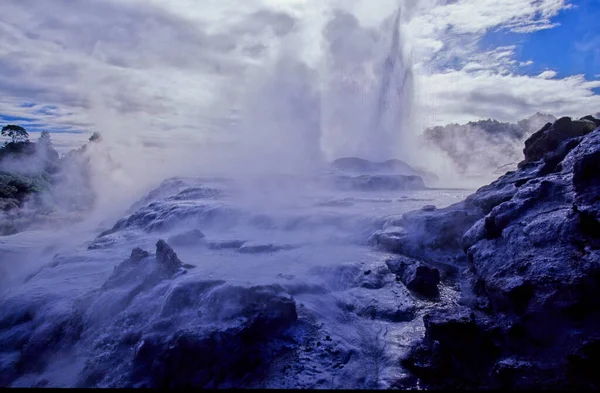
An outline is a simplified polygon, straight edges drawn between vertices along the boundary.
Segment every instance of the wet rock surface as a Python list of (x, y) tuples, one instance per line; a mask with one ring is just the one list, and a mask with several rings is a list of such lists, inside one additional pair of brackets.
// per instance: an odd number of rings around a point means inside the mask
[[(192, 387), (196, 388), (239, 387), (249, 383), (255, 371), (265, 366), (274, 355), (286, 349), (282, 342), (272, 342), (296, 322), (297, 318), (295, 302), (290, 298), (281, 295), (283, 290), (274, 286), (245, 288), (230, 286), (221, 286), (206, 296), (205, 301), (210, 304), (222, 302), (237, 303), (232, 312), (226, 309), (209, 309), (213, 315), (205, 315), (206, 323), (210, 323), (209, 317), (223, 321), (229, 321), (228, 327), (219, 329), (193, 328), (182, 329), (167, 337), (152, 335), (143, 336), (137, 343), (133, 359), (131, 379), (130, 383), (132, 387), (173, 388)], [(178, 301), (176, 307), (191, 306), (198, 301), (185, 292), (174, 295), (180, 298), (187, 296), (188, 303)]]
[[(430, 388), (573, 388), (594, 389), (600, 387), (600, 378), (591, 371), (591, 363), (599, 361), (600, 308), (600, 128), (593, 131), (594, 119), (574, 121), (563, 118), (534, 134), (525, 146), (526, 161), (518, 171), (508, 173), (458, 204), (431, 212), (416, 211), (392, 222), (397, 228), (393, 240), (395, 252), (422, 258), (427, 263), (446, 260), (461, 268), (462, 304), (428, 312), (423, 319), (426, 331), (425, 338), (402, 363)], [(378, 241), (385, 248), (392, 241), (387, 234), (386, 241)], [(415, 234), (415, 230), (424, 240), (420, 244)]]
[[(430, 205), (400, 216), (357, 217), (326, 213), (317, 215), (293, 214), (277, 216), (233, 207), (204, 201), (205, 189), (176, 179), (164, 184), (163, 189), (91, 244), (90, 250), (68, 256), (60, 254), (29, 279), (22, 289), (0, 299), (0, 386), (202, 388), (530, 388), (535, 387), (598, 388), (596, 365), (600, 357), (600, 293), (599, 169), (600, 131), (556, 141), (557, 148), (482, 188), (462, 202), (448, 207)], [(192, 234), (204, 247), (178, 247), (174, 238), (159, 240), (163, 233), (185, 235), (186, 228), (200, 228), (215, 239)], [(350, 245), (343, 239), (326, 237), (349, 224), (357, 244)], [(307, 231), (320, 241), (305, 247), (304, 239), (294, 237)], [(254, 231), (280, 230), (277, 237), (253, 237)], [(364, 240), (378, 228), (369, 241), (379, 249), (364, 248)], [(374, 210), (396, 203), (383, 197)], [(354, 197), (351, 203), (367, 205), (366, 198)], [(56, 277), (66, 289), (54, 290)], [(238, 230), (247, 225), (252, 231)]]
[(44, 374), (49, 364), (77, 353), (85, 359), (83, 367), (73, 378), (77, 387), (148, 387), (152, 388), (207, 387), (245, 387), (266, 368), (270, 367), (272, 360), (293, 347), (287, 332), (297, 321), (296, 303), (283, 287), (277, 285), (247, 286), (231, 285), (222, 280), (180, 280), (185, 269), (192, 267), (180, 261), (175, 251), (163, 240), (158, 240), (155, 256), (140, 248), (134, 248), (129, 258), (116, 266), (102, 287), (74, 299), (68, 305), (54, 306), (52, 298), (40, 298), (27, 309), (22, 309), (19, 297), (4, 299), (0, 313), (0, 386), (16, 384), (47, 386), (49, 381), (34, 376)]
[(387, 266), (408, 289), (421, 295), (427, 297), (435, 297), (439, 295), (438, 285), (440, 282), (440, 273), (438, 269), (434, 267), (430, 267), (419, 261), (409, 258), (403, 258), (391, 259), (385, 262)]

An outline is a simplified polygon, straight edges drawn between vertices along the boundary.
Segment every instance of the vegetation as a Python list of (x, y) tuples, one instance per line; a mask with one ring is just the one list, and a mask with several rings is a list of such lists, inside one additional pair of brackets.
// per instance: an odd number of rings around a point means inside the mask
[[(84, 156), (85, 146), (70, 152), (61, 158), (53, 146), (50, 133), (44, 130), (36, 142), (30, 142), (28, 132), (22, 127), (15, 125), (7, 125), (2, 128), (2, 136), (12, 139), (0, 147), (0, 236), (14, 233), (24, 229), (29, 224), (59, 209), (64, 212), (80, 211), (90, 207), (93, 201), (88, 172), (89, 166), (88, 158)], [(89, 138), (90, 142), (98, 142), (102, 139), (99, 133), (95, 133)]]
[(7, 137), (11, 138), (13, 143), (24, 142), (28, 141), (29, 135), (26, 130), (22, 127), (17, 125), (10, 125), (10, 124), (3, 127), (1, 131), (1, 135)]

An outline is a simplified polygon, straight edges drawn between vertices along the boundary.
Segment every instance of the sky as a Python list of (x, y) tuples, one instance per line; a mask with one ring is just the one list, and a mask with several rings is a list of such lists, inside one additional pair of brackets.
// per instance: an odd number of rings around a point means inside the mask
[[(326, 88), (328, 77), (340, 70), (351, 70), (355, 63), (366, 64), (381, 57), (399, 1), (393, 0), (24, 0), (4, 0), (0, 2), (0, 124), (17, 123), (32, 131), (50, 130), (64, 147), (80, 144), (95, 130), (126, 141), (136, 138), (150, 144), (173, 140), (192, 142), (218, 140), (239, 121), (240, 113), (270, 112), (278, 102), (278, 88), (286, 89), (288, 98), (297, 96), (291, 89)], [(516, 121), (538, 112), (577, 117), (600, 112), (600, 0), (406, 0), (402, 2), (400, 34), (404, 61), (414, 80), (405, 102), (410, 101), (414, 128), (492, 118), (502, 121)], [(336, 114), (342, 117), (358, 110), (355, 103)], [(293, 59), (299, 66), (279, 67), (282, 58)], [(338, 97), (322, 95), (321, 110), (336, 106), (322, 97)], [(295, 76), (282, 78), (281, 69)], [(277, 83), (265, 82), (277, 75)], [(269, 101), (259, 95), (271, 94)]]

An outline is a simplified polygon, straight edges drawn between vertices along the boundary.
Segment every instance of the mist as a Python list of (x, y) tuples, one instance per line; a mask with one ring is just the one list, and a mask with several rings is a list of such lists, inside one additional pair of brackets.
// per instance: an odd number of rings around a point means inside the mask
[[(98, 196), (95, 216), (118, 216), (138, 197), (170, 176), (225, 175), (243, 180), (255, 176), (289, 174), (304, 176), (324, 171), (330, 162), (339, 157), (359, 157), (377, 161), (400, 159), (427, 169), (430, 163), (417, 161), (418, 131), (412, 110), (414, 85), (411, 58), (406, 43), (404, 23), (412, 8), (391, 3), (379, 9), (377, 17), (370, 16), (365, 25), (348, 9), (336, 8), (333, 3), (323, 8), (323, 23), (309, 23), (285, 13), (250, 13), (247, 21), (269, 15), (274, 28), (271, 34), (263, 34), (250, 59), (241, 63), (238, 73), (214, 73), (205, 90), (197, 92), (203, 99), (190, 98), (190, 104), (196, 106), (198, 123), (191, 132), (174, 124), (167, 124), (159, 117), (155, 119), (141, 118), (135, 114), (117, 110), (104, 93), (106, 85), (92, 76), (83, 80), (89, 87), (94, 126), (104, 137), (101, 151), (91, 150), (94, 188)], [(316, 54), (301, 50), (309, 45), (321, 48)], [(319, 39), (308, 42), (306, 37)]]
[[(410, 347), (423, 337), (423, 315), (434, 307), (456, 304), (460, 289), (450, 281), (457, 269), (430, 269), (436, 294), (417, 292), (393, 262), (401, 240), (427, 236), (443, 209), (462, 200), (486, 179), (469, 177), (473, 168), (488, 170), (516, 158), (515, 148), (531, 129), (515, 136), (487, 134), (483, 126), (453, 126), (448, 133), (425, 130), (431, 124), (422, 67), (432, 43), (424, 41), (419, 27), (434, 5), (453, 6), (451, 1), (387, 1), (346, 0), (277, 2), (266, 0), (196, 2), (56, 0), (50, 8), (27, 0), (0, 5), (23, 29), (0, 23), (0, 30), (18, 43), (34, 50), (46, 66), (38, 66), (33, 55), (17, 66), (0, 65), (15, 81), (28, 73), (29, 94), (65, 103), (53, 109), (38, 103), (20, 105), (20, 110), (38, 116), (29, 123), (37, 130), (45, 122), (59, 133), (63, 149), (49, 189), (11, 211), (11, 221), (35, 209), (39, 222), (0, 239), (0, 387), (141, 387), (378, 388), (419, 387), (400, 365)], [(0, 163), (0, 169), (35, 176), (45, 170), (47, 156), (36, 156)], [(403, 227), (408, 212), (427, 221), (409, 233)], [(489, 160), (482, 156), (491, 145), (500, 145)], [(39, 211), (39, 198), (47, 197), (48, 210)], [(15, 89), (18, 102), (30, 102), (21, 90)], [(426, 239), (433, 248), (445, 240), (433, 237)], [(460, 211), (455, 215), (470, 220), (475, 217)], [(408, 269), (423, 269), (411, 260)], [(102, 137), (86, 139), (93, 132)]]

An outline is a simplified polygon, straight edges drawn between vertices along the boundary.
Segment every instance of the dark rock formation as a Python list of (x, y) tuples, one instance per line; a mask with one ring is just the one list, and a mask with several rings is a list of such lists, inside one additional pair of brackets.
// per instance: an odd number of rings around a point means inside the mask
[(174, 272), (184, 265), (179, 259), (175, 252), (164, 240), (160, 239), (156, 244), (156, 259), (159, 264), (169, 272)]
[(518, 165), (521, 167), (526, 163), (537, 161), (541, 159), (548, 153), (556, 150), (560, 143), (571, 138), (583, 136), (594, 130), (597, 126), (593, 120), (585, 119), (574, 121), (568, 117), (562, 117), (553, 124), (549, 123), (525, 141), (525, 147), (523, 151), (526, 159)]
[[(405, 234), (396, 239), (396, 250), (415, 256), (422, 254), (429, 263), (444, 256), (463, 269), (463, 306), (432, 312), (425, 317), (426, 336), (423, 342), (403, 363), (430, 387), (511, 388), (600, 388), (600, 374), (592, 372), (594, 363), (600, 361), (600, 233), (600, 128), (590, 133), (589, 121), (577, 122), (564, 118), (534, 134), (526, 147), (527, 162), (517, 172), (510, 172), (493, 183), (480, 189), (464, 202), (432, 212), (412, 212), (395, 224), (402, 224)], [(419, 249), (417, 239), (408, 234), (417, 229), (425, 240)]]
[(131, 253), (130, 260), (134, 263), (136, 263), (149, 256), (150, 254), (146, 251), (139, 248), (134, 248)]
[[(29, 378), (31, 385), (43, 386), (49, 383), (44, 377), (49, 365), (69, 359), (75, 348), (86, 348), (78, 354), (77, 363), (83, 362), (83, 368), (76, 367), (67, 371), (77, 387), (223, 388), (246, 387), (261, 378), (277, 357), (295, 346), (290, 336), (297, 319), (296, 304), (283, 287), (276, 285), (246, 287), (228, 284), (221, 280), (177, 280), (177, 276), (170, 274), (173, 267), (184, 267), (171, 247), (163, 241), (158, 241), (156, 258), (140, 248), (133, 249), (129, 258), (118, 265), (102, 287), (57, 305), (55, 298), (21, 293), (2, 299), (0, 310), (0, 387), (10, 386), (21, 377)], [(24, 303), (25, 296), (36, 299)]]
[[(209, 309), (205, 317), (207, 322), (218, 320), (222, 321), (222, 328), (182, 329), (169, 336), (151, 334), (143, 336), (137, 344), (133, 360), (133, 370), (129, 387), (167, 388), (217, 388), (240, 387), (252, 380), (258, 370), (263, 369), (277, 352), (281, 352), (285, 348), (272, 341), (297, 321), (295, 301), (284, 295), (281, 287), (275, 285), (246, 288), (231, 286), (220, 286), (205, 299), (208, 304), (236, 304), (236, 307)], [(179, 301), (175, 303), (180, 308), (193, 305), (194, 299), (190, 297), (188, 303)], [(206, 291), (204, 287), (199, 294)]]
[(395, 286), (387, 285), (374, 291), (363, 287), (353, 288), (344, 293), (338, 300), (338, 306), (348, 312), (354, 313), (364, 318), (384, 320), (394, 322), (399, 322), (410, 321), (414, 319), (417, 309), (414, 300), (408, 291), (403, 287), (395, 283)]
[(432, 268), (416, 260), (404, 257), (394, 259), (390, 259), (386, 261), (389, 270), (396, 274), (398, 280), (405, 284), (408, 289), (426, 297), (434, 297), (439, 295), (438, 285), (440, 282), (440, 271), (436, 268)]
[(583, 117), (579, 120), (587, 120), (595, 123), (596, 127), (600, 127), (600, 119), (598, 119), (590, 115)]

